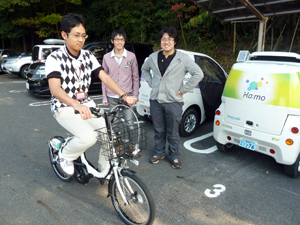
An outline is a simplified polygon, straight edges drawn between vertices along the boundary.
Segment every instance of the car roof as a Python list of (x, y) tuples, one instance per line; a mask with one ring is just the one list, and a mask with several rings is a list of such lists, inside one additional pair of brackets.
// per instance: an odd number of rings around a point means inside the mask
[(46, 39), (43, 41), (45, 44), (54, 45), (64, 45), (65, 44), (65, 40), (59, 39)]
[(248, 62), (259, 61), (264, 62), (269, 61), (267, 62), (272, 62), (291, 63), (300, 63), (300, 55), (296, 53), (288, 52), (275, 52), (268, 51), (264, 52), (255, 52), (251, 54), (250, 54)]
[(202, 53), (189, 51), (181, 49), (175, 49), (178, 50), (188, 55), (196, 55), (203, 56), (211, 58), (212, 57), (210, 57), (207, 55)]
[(178, 50), (188, 55), (190, 58), (194, 59), (193, 55), (194, 56), (195, 55), (205, 57), (210, 59), (218, 65), (223, 71), (226, 75), (227, 75), (226, 71), (224, 69), (216, 60), (211, 57), (207, 55), (202, 53), (189, 51), (180, 49), (175, 49)]
[(300, 59), (300, 55), (296, 53), (290, 52), (283, 52), (269, 51), (266, 51), (262, 52), (254, 52), (250, 54), (250, 57), (261, 56), (277, 56), (290, 57), (294, 57)]
[(40, 44), (38, 45), (33, 46), (36, 47), (50, 47), (48, 48), (56, 47), (60, 47), (64, 45), (52, 45), (44, 44)]

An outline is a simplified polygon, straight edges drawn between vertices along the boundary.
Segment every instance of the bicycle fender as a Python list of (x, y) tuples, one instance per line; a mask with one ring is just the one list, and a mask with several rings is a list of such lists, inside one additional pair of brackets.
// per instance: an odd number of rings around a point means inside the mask
[(133, 175), (137, 172), (134, 171), (129, 169), (123, 169), (121, 172), (122, 175), (126, 174)]
[[(108, 193), (107, 198), (111, 196), (110, 189), (111, 191), (111, 186), (115, 177), (116, 176), (112, 175), (109, 181), (108, 186)], [(123, 169), (121, 172), (122, 175), (126, 175), (126, 174), (130, 175), (134, 175), (136, 172), (132, 170), (128, 169)]]

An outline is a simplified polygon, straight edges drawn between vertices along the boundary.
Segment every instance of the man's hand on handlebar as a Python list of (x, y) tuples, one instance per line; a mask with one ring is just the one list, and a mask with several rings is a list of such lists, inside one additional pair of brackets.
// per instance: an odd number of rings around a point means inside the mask
[(90, 119), (92, 118), (92, 114), (90, 108), (87, 106), (80, 104), (78, 104), (72, 108), (76, 109), (74, 110), (77, 111), (80, 113), (81, 117), (83, 120)]
[(134, 100), (133, 96), (125, 96), (121, 98), (129, 105), (133, 105), (134, 104)]

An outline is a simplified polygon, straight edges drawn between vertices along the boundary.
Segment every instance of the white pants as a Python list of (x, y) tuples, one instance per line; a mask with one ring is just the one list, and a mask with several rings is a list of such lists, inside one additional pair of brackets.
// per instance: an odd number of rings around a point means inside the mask
[[(84, 120), (81, 118), (80, 114), (74, 114), (74, 108), (70, 107), (64, 107), (59, 109), (55, 113), (55, 117), (58, 123), (67, 130), (75, 136), (73, 137), (63, 149), (62, 153), (62, 157), (70, 161), (72, 161), (76, 159), (84, 152), (90, 147), (94, 145), (97, 140), (97, 132), (95, 132), (95, 129), (103, 128), (105, 131), (105, 121), (103, 117)], [(101, 155), (102, 150), (100, 149), (99, 155), (98, 168), (101, 170), (105, 168), (107, 162), (102, 154)]]

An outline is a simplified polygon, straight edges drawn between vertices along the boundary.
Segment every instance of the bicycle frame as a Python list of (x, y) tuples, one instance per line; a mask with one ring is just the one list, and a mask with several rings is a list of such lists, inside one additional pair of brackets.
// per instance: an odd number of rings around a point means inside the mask
[[(112, 172), (115, 178), (118, 189), (123, 200), (125, 205), (129, 204), (120, 185), (120, 181), (119, 180), (122, 175), (121, 172), (123, 169), (127, 167), (127, 160), (125, 159), (121, 159), (125, 162), (120, 162), (120, 160), (117, 156), (114, 146), (112, 150), (114, 155), (113, 159), (109, 160), (106, 166), (102, 172), (97, 171), (92, 165), (90, 165), (84, 153), (82, 153), (80, 157), (81, 161), (81, 162), (86, 168), (88, 173), (99, 179), (110, 179), (111, 177), (109, 176)], [(107, 125), (107, 129), (110, 129), (111, 135), (113, 132), (111, 122), (113, 121), (108, 121), (108, 116), (112, 113), (105, 113), (102, 111), (101, 113), (104, 117), (106, 125)], [(138, 154), (139, 150), (137, 145), (139, 144), (135, 145), (135, 151), (131, 153), (134, 155)], [(124, 107), (130, 110), (131, 110), (135, 117), (136, 121), (138, 121), (136, 116), (135, 114), (130, 107), (122, 105), (122, 107)], [(125, 181), (126, 185), (132, 194), (133, 194), (132, 188), (130, 187), (129, 183)], [(113, 107), (111, 111), (112, 112), (119, 107), (120, 107), (120, 105), (116, 105), (118, 106)], [(137, 160), (129, 160), (132, 161), (135, 165), (139, 164)], [(112, 134), (110, 137), (110, 142), (114, 138)], [(138, 135), (140, 135), (140, 130), (138, 130)], [(99, 151), (101, 150), (100, 148)]]

